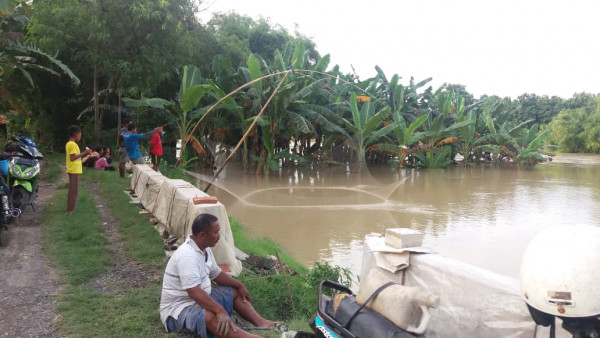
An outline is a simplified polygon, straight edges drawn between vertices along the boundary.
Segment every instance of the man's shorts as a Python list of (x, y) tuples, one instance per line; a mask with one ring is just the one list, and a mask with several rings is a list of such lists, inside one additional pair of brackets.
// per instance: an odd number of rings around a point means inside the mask
[(143, 156), (141, 156), (135, 159), (131, 159), (131, 162), (133, 162), (133, 164), (144, 164), (146, 163)]
[(161, 161), (162, 156), (153, 154), (151, 154), (151, 163), (155, 165), (159, 165), (160, 163), (160, 159)]
[[(170, 316), (166, 319), (167, 332), (190, 333), (203, 338), (209, 338), (216, 337), (211, 332), (206, 329), (205, 316), (205, 309), (201, 307), (196, 303), (183, 309), (177, 319)], [(211, 298), (221, 305), (227, 312), (231, 316), (233, 309), (233, 293), (232, 288), (227, 286), (213, 285), (211, 289)]]

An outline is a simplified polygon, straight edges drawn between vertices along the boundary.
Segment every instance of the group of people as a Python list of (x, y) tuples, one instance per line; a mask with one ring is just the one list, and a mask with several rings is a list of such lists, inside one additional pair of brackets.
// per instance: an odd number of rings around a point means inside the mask
[[(110, 148), (97, 147), (95, 151), (87, 147), (82, 152), (77, 144), (81, 139), (81, 127), (72, 124), (68, 129), (69, 140), (66, 144), (65, 148), (66, 152), (66, 165), (69, 182), (67, 209), (68, 214), (72, 213), (76, 206), (78, 194), (78, 187), (79, 175), (81, 175), (83, 166), (92, 167), (98, 170), (115, 170), (110, 153)], [(150, 142), (150, 153), (154, 170), (158, 172), (158, 167), (163, 154), (162, 149), (162, 137), (164, 125), (157, 127), (153, 130), (144, 134), (138, 134), (136, 125), (130, 121), (126, 121), (125, 125), (121, 130), (119, 134), (119, 173), (121, 178), (124, 178), (125, 172), (125, 164), (131, 160), (135, 164), (144, 164), (145, 162), (139, 148), (139, 140), (145, 137), (153, 136)]]
[(146, 133), (140, 134), (137, 131), (137, 127), (133, 121), (126, 121), (124, 127), (120, 130), (119, 137), (119, 156), (120, 154), (119, 169), (120, 177), (124, 178), (126, 162), (132, 161), (135, 164), (144, 164), (145, 162), (139, 148), (139, 140), (151, 136), (150, 145), (150, 154), (153, 170), (157, 171), (163, 154), (162, 144), (163, 126), (159, 126), (152, 130)]
[(95, 168), (97, 170), (109, 170), (113, 171), (116, 169), (112, 165), (111, 150), (107, 146), (106, 148), (102, 147), (96, 147), (94, 151), (93, 151), (82, 159), (82, 165), (85, 167)]

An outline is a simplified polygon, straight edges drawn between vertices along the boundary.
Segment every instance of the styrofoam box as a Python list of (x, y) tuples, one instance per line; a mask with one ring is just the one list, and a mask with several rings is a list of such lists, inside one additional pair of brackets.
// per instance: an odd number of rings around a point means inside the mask
[(397, 249), (413, 247), (419, 247), (422, 245), (423, 237), (423, 233), (417, 230), (410, 229), (406, 228), (387, 228), (385, 235), (385, 243), (386, 245)]

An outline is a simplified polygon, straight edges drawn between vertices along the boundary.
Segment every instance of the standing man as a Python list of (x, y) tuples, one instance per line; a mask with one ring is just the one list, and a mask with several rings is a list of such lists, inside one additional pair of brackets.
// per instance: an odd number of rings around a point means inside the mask
[(130, 160), (135, 164), (145, 164), (144, 160), (140, 151), (138, 143), (140, 139), (148, 137), (152, 135), (156, 131), (152, 131), (142, 134), (137, 134), (137, 129), (136, 124), (132, 122), (127, 126), (128, 132), (124, 134), (124, 143), (127, 154)]
[(125, 166), (126, 164), (129, 160), (129, 158), (126, 151), (124, 141), (124, 134), (128, 132), (127, 128), (130, 122), (131, 123), (129, 119), (126, 119), (124, 125), (121, 129), (119, 133), (118, 139), (119, 149), (119, 176), (122, 178), (126, 177), (125, 176)]
[(82, 166), (81, 157), (91, 154), (91, 149), (87, 149), (83, 152), (81, 152), (76, 142), (80, 141), (81, 137), (81, 130), (77, 125), (72, 125), (68, 127), (69, 140), (66, 144), (65, 148), (66, 152), (66, 166), (69, 179), (67, 209), (67, 214), (71, 214), (75, 209), (77, 203), (78, 193), (78, 187), (79, 177), (82, 173)]
[(258, 327), (274, 327), (276, 323), (261, 317), (252, 307), (248, 291), (242, 283), (225, 273), (218, 267), (210, 248), (215, 246), (220, 237), (220, 225), (217, 218), (210, 214), (199, 214), (192, 224), (192, 234), (183, 245), (178, 248), (170, 259), (166, 267), (164, 275), (160, 306), (160, 317), (168, 332), (176, 332), (189, 333), (202, 337), (212, 337), (211, 333), (219, 337), (257, 337), (235, 326), (230, 316), (233, 309), (241, 316)]
[(159, 164), (163, 154), (161, 136), (163, 132), (163, 125), (156, 128), (154, 135), (151, 137), (150, 146), (151, 161), (153, 165), (153, 170), (158, 171)]

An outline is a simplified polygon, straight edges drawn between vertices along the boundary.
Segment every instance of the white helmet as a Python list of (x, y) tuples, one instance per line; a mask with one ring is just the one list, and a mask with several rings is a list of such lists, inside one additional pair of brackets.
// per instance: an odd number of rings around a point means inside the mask
[(524, 298), (528, 305), (544, 313), (562, 317), (588, 317), (600, 315), (600, 249), (600, 227), (587, 225), (565, 225), (547, 228), (534, 237), (527, 247), (523, 257), (520, 273), (521, 290)]

